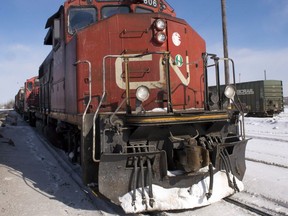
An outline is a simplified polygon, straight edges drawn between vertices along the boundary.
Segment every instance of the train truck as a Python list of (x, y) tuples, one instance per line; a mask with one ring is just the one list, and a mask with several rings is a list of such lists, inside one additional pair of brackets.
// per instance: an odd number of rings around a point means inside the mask
[[(216, 55), (207, 53), (204, 39), (184, 20), (177, 17), (173, 8), (165, 0), (67, 0), (46, 22), (47, 33), (43, 44), (51, 46), (51, 51), (39, 68), (39, 106), (36, 112), (36, 127), (51, 139), (57, 138), (59, 147), (65, 150), (73, 162), (81, 165), (83, 182), (113, 202), (122, 206), (126, 213), (149, 211), (179, 209), (188, 209), (209, 204), (243, 189), (242, 181), (245, 171), (245, 150), (247, 142), (243, 124), (243, 112), (233, 106), (224, 107), (221, 101), (209, 96), (208, 81), (208, 68), (214, 68), (219, 76), (219, 59)], [(235, 95), (235, 88), (228, 84), (223, 92), (217, 87), (217, 95), (225, 94), (231, 100)]]

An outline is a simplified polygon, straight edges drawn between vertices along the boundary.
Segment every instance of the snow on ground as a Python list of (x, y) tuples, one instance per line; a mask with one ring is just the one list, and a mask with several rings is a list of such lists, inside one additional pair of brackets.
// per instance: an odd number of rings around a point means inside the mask
[(244, 192), (234, 195), (238, 199), (249, 203), (253, 203), (262, 209), (267, 209), (283, 215), (288, 215), (288, 196), (287, 192), (288, 188), (288, 113), (288, 107), (286, 107), (284, 112), (271, 118), (245, 118), (246, 136), (252, 138), (248, 143), (246, 153), (246, 160), (247, 170), (243, 181), (245, 188)]
[(256, 118), (248, 117), (250, 118), (245, 118), (245, 124), (246, 134), (251, 136), (255, 135), (265, 137), (269, 137), (277, 139), (283, 139), (287, 141), (288, 141), (288, 107), (285, 107), (284, 112), (283, 112), (278, 115), (273, 116), (275, 117), (265, 118)]
[(246, 156), (249, 159), (253, 159), (268, 162), (266, 163), (282, 165), (287, 168), (288, 164), (288, 107), (286, 107), (284, 112), (271, 118), (245, 118), (245, 122), (246, 136), (252, 138), (248, 143), (247, 147)]
[[(67, 215), (72, 216), (78, 216), (85, 215), (90, 216), (104, 215), (101, 210), (105, 210), (105, 206), (101, 200), (95, 204), (87, 195), (84, 186), (78, 185), (73, 179), (71, 173), (68, 173), (67, 168), (62, 167), (52, 154), (48, 150), (40, 139), (35, 130), (18, 117), (17, 126), (10, 125), (17, 117), (14, 112), (7, 120), (5, 127), (0, 127), (0, 216), (8, 216), (12, 215), (16, 216), (21, 215), (33, 216), (40, 215), (46, 216), (55, 215), (63, 216)], [(106, 211), (108, 216), (110, 211)]]
[(253, 138), (254, 139), (250, 140), (247, 148), (246, 154), (246, 158), (251, 159), (262, 161), (264, 161), (270, 164), (274, 164), (281, 165), (284, 167), (288, 167), (288, 161), (287, 157), (288, 149), (288, 143), (286, 142), (281, 142), (277, 141)]

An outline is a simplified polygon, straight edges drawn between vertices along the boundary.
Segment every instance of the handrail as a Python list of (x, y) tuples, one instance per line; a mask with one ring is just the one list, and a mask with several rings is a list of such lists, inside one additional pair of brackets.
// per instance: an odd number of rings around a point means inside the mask
[[(205, 109), (209, 109), (209, 105), (208, 84), (208, 75), (207, 68), (211, 66), (215, 66), (216, 74), (216, 90), (219, 98), (218, 105), (220, 109), (223, 109), (222, 101), (221, 100), (220, 88), (219, 71), (219, 60), (224, 61), (230, 61), (232, 65), (233, 84), (235, 88), (235, 91), (237, 91), (236, 86), (235, 69), (235, 65), (233, 59), (229, 58), (220, 58), (215, 55), (216, 54), (203, 53), (203, 55), (202, 55), (205, 67), (204, 68), (204, 75), (206, 88), (205, 89), (205, 99), (204, 97), (205, 103)], [(240, 113), (242, 120), (239, 121), (240, 129), (240, 136), (244, 138), (245, 140), (245, 135), (244, 114), (242, 105), (240, 99), (236, 93), (236, 97), (239, 103), (240, 107), (238, 107), (237, 102), (233, 99), (231, 99), (230, 103), (232, 102)], [(208, 65), (208, 57), (215, 61), (213, 65)]]
[(102, 95), (96, 111), (94, 114), (93, 119), (93, 133), (92, 150), (92, 158), (94, 162), (98, 163), (101, 161), (97, 159), (96, 158), (96, 120), (101, 107), (106, 95), (106, 72), (105, 65), (106, 59), (110, 57), (113, 58), (117, 58), (121, 55), (108, 55), (104, 56), (102, 64), (103, 68), (103, 74), (102, 81), (103, 85), (102, 90)]
[(89, 78), (89, 100), (86, 107), (82, 117), (82, 137), (84, 137), (84, 135), (85, 129), (84, 131), (85, 123), (85, 118), (87, 114), (88, 110), (92, 100), (92, 74), (91, 76), (92, 72), (92, 69), (91, 62), (87, 60), (83, 60), (83, 61), (80, 60), (78, 61), (74, 64), (76, 66), (78, 64), (84, 63), (88, 64), (89, 75), (88, 80)]
[(105, 65), (107, 57), (108, 58), (114, 58), (123, 57), (123, 55), (107, 55), (103, 57), (102, 66), (103, 71), (102, 74), (103, 74), (102, 79), (103, 86), (102, 89), (102, 96), (97, 108), (96, 112), (94, 113), (93, 120), (93, 133), (92, 150), (92, 158), (94, 162), (98, 163), (101, 161), (97, 159), (96, 158), (96, 120), (101, 107), (106, 95), (106, 69)]
[(235, 71), (235, 67), (233, 59), (229, 58), (218, 58), (218, 60), (229, 61), (231, 61), (233, 74), (232, 73), (233, 77), (233, 84), (236, 84)]
[(103, 92), (102, 96), (96, 111), (93, 117), (93, 140), (92, 155), (93, 153), (92, 157), (94, 162), (98, 163), (101, 161), (97, 159), (96, 158), (96, 122), (95, 124), (96, 120), (96, 119), (98, 115), (100, 108), (101, 107), (106, 95), (106, 92)]

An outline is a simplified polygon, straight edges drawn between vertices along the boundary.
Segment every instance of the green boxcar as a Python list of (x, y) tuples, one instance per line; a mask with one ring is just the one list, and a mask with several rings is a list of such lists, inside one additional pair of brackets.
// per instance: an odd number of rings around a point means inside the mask
[(262, 80), (258, 81), (240, 83), (236, 84), (237, 94), (242, 103), (244, 108), (247, 113), (247, 116), (273, 116), (273, 114), (278, 114), (284, 110), (283, 91), (282, 81), (276, 80)]
[[(284, 110), (284, 105), (283, 90), (282, 81), (276, 80), (261, 80), (259, 81), (245, 82), (236, 84), (237, 94), (235, 97), (235, 100), (239, 107), (241, 106), (243, 111), (248, 114), (245, 116), (253, 116), (262, 117), (273, 116), (274, 114), (278, 114)], [(215, 103), (212, 98), (213, 96), (215, 97), (217, 91), (215, 86), (210, 86), (209, 89), (210, 98), (210, 102), (209, 106), (211, 110), (219, 109), (219, 104)], [(222, 95), (220, 95), (220, 103), (223, 107), (227, 106), (227, 98), (226, 100), (223, 93), (226, 85), (221, 85), (219, 89)]]

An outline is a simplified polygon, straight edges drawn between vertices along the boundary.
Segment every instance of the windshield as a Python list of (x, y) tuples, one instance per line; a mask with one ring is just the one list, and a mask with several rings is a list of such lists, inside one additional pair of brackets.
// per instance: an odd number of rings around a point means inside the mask
[(31, 90), (32, 92), (33, 84), (32, 82), (28, 82), (27, 84), (27, 88), (30, 92)]
[(108, 18), (109, 17), (115, 14), (126, 14), (130, 12), (130, 8), (127, 6), (105, 6), (107, 7), (103, 7), (101, 13), (102, 11), (102, 19)]
[(69, 11), (69, 28), (68, 30), (70, 34), (72, 34), (76, 31), (85, 27), (97, 21), (97, 10), (94, 8), (71, 8)]

